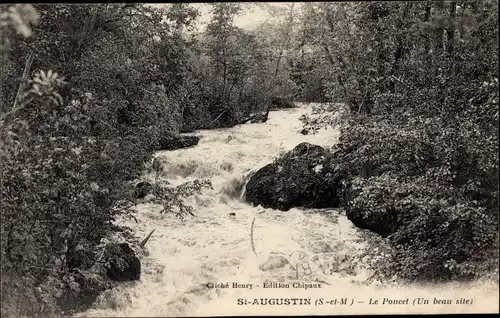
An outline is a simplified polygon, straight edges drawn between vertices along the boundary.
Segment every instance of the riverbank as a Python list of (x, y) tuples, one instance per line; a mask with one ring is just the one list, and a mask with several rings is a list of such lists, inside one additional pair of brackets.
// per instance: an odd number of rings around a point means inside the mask
[[(345, 309), (338, 307), (247, 305), (238, 304), (238, 299), (283, 298), (355, 298), (366, 295), (361, 301), (371, 298), (418, 295), (428, 299), (432, 297), (456, 298), (460, 295), (477, 300), (472, 306), (415, 307), (415, 312), (432, 312), (477, 311), (480, 307), (493, 311), (491, 293), (472, 287), (446, 287), (398, 286), (398, 282), (380, 282), (371, 278), (384, 262), (386, 242), (374, 233), (354, 227), (341, 209), (322, 209), (308, 210), (293, 208), (286, 212), (251, 206), (243, 201), (239, 190), (247, 176), (273, 160), (283, 152), (293, 149), (299, 142), (308, 142), (329, 148), (339, 136), (339, 132), (333, 129), (323, 130), (314, 135), (301, 135), (300, 116), (311, 111), (310, 107), (303, 105), (299, 108), (271, 112), (269, 121), (263, 124), (249, 124), (226, 129), (199, 131), (201, 138), (196, 147), (158, 153), (154, 156), (162, 169), (144, 175), (142, 179), (154, 181), (157, 177), (174, 185), (198, 179), (209, 179), (214, 188), (186, 200), (195, 207), (195, 217), (181, 220), (170, 214), (160, 213), (162, 207), (151, 203), (136, 205), (134, 216), (137, 220), (125, 219), (117, 222), (132, 229), (131, 235), (139, 241), (154, 229), (153, 235), (140, 255), (144, 270), (140, 281), (127, 283), (104, 293), (92, 309), (77, 316), (177, 316), (230, 314), (315, 313), (378, 312), (408, 312), (409, 308), (380, 306), (375, 309), (359, 304)], [(231, 288), (208, 288), (209, 283), (228, 283)], [(264, 288), (264, 283), (273, 286), (274, 282), (291, 288)], [(320, 288), (294, 288), (293, 283), (302, 286), (321, 284)], [(252, 288), (232, 288), (233, 283), (252, 286)]]

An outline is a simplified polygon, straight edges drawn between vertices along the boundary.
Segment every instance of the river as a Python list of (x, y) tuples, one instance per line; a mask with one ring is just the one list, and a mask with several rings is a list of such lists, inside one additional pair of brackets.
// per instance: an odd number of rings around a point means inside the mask
[[(128, 219), (117, 220), (119, 224), (129, 226), (136, 238), (143, 239), (151, 230), (155, 230), (144, 249), (136, 248), (142, 263), (141, 281), (124, 283), (102, 294), (92, 309), (78, 315), (88, 317), (136, 317), (225, 315), (308, 314), (439, 312), (474, 312), (482, 309), (493, 312), (498, 311), (497, 286), (447, 284), (438, 286), (400, 286), (396, 283), (388, 285), (369, 280), (371, 269), (370, 263), (378, 260), (364, 255), (367, 250), (373, 253), (380, 249), (380, 258), (384, 257), (383, 251), (384, 241), (371, 233), (355, 228), (339, 209), (306, 210), (295, 208), (285, 212), (253, 206), (244, 202), (241, 189), (250, 173), (262, 167), (301, 142), (308, 142), (328, 147), (338, 142), (339, 132), (334, 129), (322, 130), (313, 135), (300, 135), (302, 125), (298, 117), (311, 111), (311, 104), (300, 104), (299, 108), (271, 111), (267, 123), (242, 125), (226, 129), (198, 131), (202, 138), (197, 146), (180, 150), (159, 152), (154, 157), (161, 167), (160, 171), (145, 173), (144, 179), (160, 178), (174, 185), (197, 179), (209, 179), (214, 187), (186, 200), (194, 207), (195, 216), (180, 220), (172, 214), (160, 214), (161, 207), (150, 203), (136, 205), (134, 215), (138, 222)], [(455, 305), (461, 297), (474, 300), (472, 305)], [(428, 300), (431, 304), (411, 305), (417, 297)], [(434, 300), (453, 300), (453, 305), (436, 304)], [(252, 223), (255, 254), (252, 248), (251, 232)], [(273, 261), (284, 266), (272, 268)], [(325, 303), (337, 299), (337, 303)]]

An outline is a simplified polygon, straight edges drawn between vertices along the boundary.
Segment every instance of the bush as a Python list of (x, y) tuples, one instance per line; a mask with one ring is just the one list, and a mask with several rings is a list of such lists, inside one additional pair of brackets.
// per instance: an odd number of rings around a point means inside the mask
[(390, 177), (387, 173), (379, 177), (357, 178), (352, 183), (354, 193), (345, 206), (347, 215), (357, 226), (370, 229), (388, 238), (396, 252), (389, 267), (393, 269), (400, 277), (412, 280), (440, 280), (476, 278), (494, 269), (495, 261), (484, 267), (485, 262), (490, 261), (491, 252), (495, 249), (498, 238), (495, 229), (498, 223), (489, 211), (477, 202), (473, 202), (457, 195), (457, 191), (435, 182), (433, 178), (419, 177)]
[[(339, 144), (334, 147), (334, 165), (347, 172), (344, 206), (348, 217), (359, 227), (370, 229), (389, 239), (395, 247), (394, 263), (392, 267), (402, 278), (434, 280), (441, 279), (469, 279), (478, 277), (493, 269), (496, 263), (489, 258), (496, 246), (498, 238), (495, 229), (498, 225), (497, 205), (498, 201), (498, 156), (492, 152), (492, 146), (478, 148), (477, 140), (497, 140), (495, 136), (473, 123), (474, 117), (470, 116), (446, 122), (439, 117), (422, 117), (406, 111), (395, 117), (388, 115), (375, 115), (368, 117), (351, 117), (348, 125), (343, 126)], [(332, 116), (322, 115), (318, 118), (326, 123), (332, 123)], [(308, 118), (304, 118), (305, 123), (313, 127), (315, 122)], [(482, 88), (477, 91), (482, 95)]]
[[(331, 66), (330, 74), (337, 82), (326, 83), (326, 94), (331, 101), (345, 102), (351, 113), (342, 126), (340, 141), (335, 150), (336, 165), (347, 171), (344, 204), (348, 217), (358, 226), (370, 229), (388, 238), (394, 249), (393, 264), (387, 264), (402, 277), (412, 280), (441, 280), (477, 278), (492, 270), (498, 262), (498, 101), (498, 3), (491, 1), (439, 3), (380, 3), (319, 5), (309, 12), (320, 12), (315, 18), (329, 26), (323, 45), (324, 56)], [(315, 118), (304, 118), (305, 123), (313, 129), (337, 123), (331, 111), (325, 111)], [(319, 31), (321, 24), (314, 25), (312, 19), (308, 27)]]

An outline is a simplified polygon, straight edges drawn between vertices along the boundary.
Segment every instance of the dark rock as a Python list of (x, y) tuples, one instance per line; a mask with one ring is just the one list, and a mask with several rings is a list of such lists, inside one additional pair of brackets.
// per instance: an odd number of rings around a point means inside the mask
[(396, 205), (393, 199), (388, 200), (385, 191), (378, 191), (368, 190), (372, 199), (376, 202), (385, 202), (383, 209), (374, 209), (368, 204), (363, 204), (367, 201), (362, 199), (356, 204), (351, 203), (359, 196), (363, 194), (363, 188), (359, 187), (355, 187), (346, 182), (343, 188), (343, 192), (342, 196), (343, 200), (342, 204), (345, 208), (346, 216), (356, 227), (372, 231), (384, 237), (386, 237), (394, 233), (400, 228), (407, 218), (412, 218), (416, 210), (412, 205), (404, 206), (400, 205)]
[(108, 264), (107, 276), (112, 280), (117, 281), (126, 281), (137, 280), (140, 278), (141, 268), (141, 264), (139, 259), (127, 243), (118, 244), (112, 243), (105, 246), (105, 258)]
[(277, 97), (273, 98), (272, 97), (271, 104), (276, 108), (294, 108), (297, 106), (292, 102), (283, 98)]
[(163, 136), (159, 140), (159, 150), (175, 150), (189, 147), (197, 145), (200, 139), (200, 136), (192, 136), (180, 135), (173, 133), (169, 132)]
[(303, 135), (308, 135), (309, 133), (309, 129), (303, 128), (305, 129), (302, 129), (300, 133)]
[[(412, 211), (402, 211), (397, 209), (396, 207), (389, 203), (385, 209), (372, 209), (368, 206), (358, 206), (351, 204), (344, 204), (346, 211), (346, 216), (356, 227), (372, 231), (384, 237), (386, 237), (396, 232), (400, 227), (403, 220), (402, 216), (410, 217)], [(343, 196), (347, 202), (351, 201), (359, 194), (359, 190), (353, 192), (352, 187), (347, 187)]]
[(157, 157), (155, 157), (152, 162), (150, 168), (149, 172), (155, 172), (153, 173), (158, 174), (162, 173), (163, 169), (163, 164), (161, 160)]
[(382, 212), (373, 212), (368, 209), (367, 210), (355, 209), (346, 209), (346, 216), (356, 227), (364, 229), (370, 230), (382, 236), (382, 237), (386, 237), (395, 232), (396, 232), (399, 227), (398, 220), (398, 214), (395, 210), (393, 211), (390, 210)]
[(93, 303), (97, 300), (98, 296), (104, 292), (104, 291), (112, 288), (110, 281), (105, 279), (100, 273), (94, 273), (91, 271), (81, 271), (74, 274), (74, 278), (79, 287), (79, 291), (75, 294), (70, 292), (64, 294), (59, 301), (59, 305), (68, 315), (87, 310), (92, 307)]
[(244, 124), (250, 121), (252, 123), (263, 123), (267, 122), (268, 119), (271, 106), (272, 105), (268, 104), (267, 105), (265, 112), (252, 113), (249, 116), (239, 120), (239, 124)]
[(268, 117), (268, 115), (266, 114), (258, 113), (249, 121), (252, 123), (263, 123), (267, 121)]
[(248, 116), (244, 118), (239, 121), (239, 124), (244, 124), (248, 122), (253, 123), (261, 123), (266, 122), (268, 118), (268, 114), (258, 113), (253, 113)]
[(292, 153), (287, 154), (288, 157), (293, 156), (300, 156), (305, 154), (309, 154), (317, 156), (325, 156), (328, 154), (326, 150), (320, 146), (311, 144), (306, 142), (304, 142), (299, 144), (290, 152)]
[(152, 188), (152, 184), (146, 181), (142, 181), (137, 184), (135, 189), (134, 194), (137, 199), (141, 199), (143, 198), (151, 192)]
[(194, 127), (187, 126), (183, 126), (180, 130), (180, 133), (191, 133), (195, 132), (195, 131)]
[(240, 124), (244, 124), (250, 121), (255, 117), (258, 115), (256, 113), (252, 113), (248, 115), (248, 116), (241, 119), (240, 119), (238, 123)]
[(233, 212), (232, 212), (228, 215), (232, 216), (236, 216), (237, 215)]
[(259, 204), (266, 208), (273, 208), (286, 211), (293, 207), (300, 206), (310, 208), (338, 207), (340, 203), (341, 187), (340, 183), (345, 176), (340, 169), (334, 170), (330, 168), (330, 157), (328, 151), (319, 146), (308, 143), (302, 143), (276, 161), (265, 166), (252, 175), (246, 186), (245, 199), (255, 205)]

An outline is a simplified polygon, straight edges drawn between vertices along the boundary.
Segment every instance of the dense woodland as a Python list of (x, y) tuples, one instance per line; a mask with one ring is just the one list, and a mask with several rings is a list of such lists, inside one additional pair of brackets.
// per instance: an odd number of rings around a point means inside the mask
[[(211, 3), (212, 18), (202, 31), (194, 27), (200, 13), (191, 5), (178, 3), (160, 7), (143, 4), (74, 4), (1, 5), (1, 80), (0, 103), (2, 316), (51, 314), (109, 287), (98, 278), (102, 252), (100, 239), (115, 228), (110, 221), (134, 202), (132, 181), (139, 176), (165, 134), (234, 126), (249, 113), (263, 111), (274, 100), (328, 102), (317, 114), (303, 118), (305, 128), (312, 132), (330, 126), (341, 127), (340, 143), (332, 149), (338, 164), (346, 173), (346, 194), (342, 203), (346, 212), (380, 220), (389, 225), (382, 233), (395, 247), (392, 261), (382, 265), (388, 277), (397, 273), (401, 279), (423, 281), (473, 279), (498, 270), (498, 1), (455, 1), (288, 3), (282, 6), (264, 6), (274, 17), (250, 30), (237, 27), (233, 19), (253, 4)], [(167, 209), (176, 206), (190, 213), (180, 198), (201, 190), (207, 184), (195, 183), (178, 189), (165, 189), (161, 196)], [(91, 251), (90, 264), (83, 264), (77, 251)], [(336, 103), (348, 106), (339, 120)]]

